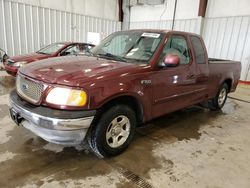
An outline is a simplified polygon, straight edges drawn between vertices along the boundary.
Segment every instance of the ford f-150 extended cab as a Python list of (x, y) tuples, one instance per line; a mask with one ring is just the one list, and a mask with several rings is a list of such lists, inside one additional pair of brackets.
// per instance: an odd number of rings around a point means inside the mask
[(135, 128), (152, 119), (191, 105), (205, 103), (211, 110), (218, 110), (222, 108), (229, 92), (235, 91), (240, 77), (241, 63), (227, 60), (209, 59), (202, 38), (195, 34), (183, 32), (155, 30), (131, 30), (113, 33), (101, 42), (101, 44), (93, 48), (88, 56), (64, 57), (53, 58), (25, 66), (19, 70), (16, 82), (16, 89), (10, 95), (10, 111), (12, 119), (19, 125), (23, 126), (49, 142), (68, 145), (77, 145), (85, 141), (89, 144), (90, 148), (99, 156), (107, 157), (119, 154), (126, 149), (134, 136)]
[(70, 42), (61, 42), (59, 43), (53, 43), (43, 48), (36, 52), (28, 54), (14, 56), (7, 59), (4, 63), (4, 67), (7, 73), (15, 77), (19, 68), (35, 61), (46, 59), (59, 56), (74, 55), (76, 55), (80, 53), (84, 53), (94, 46), (93, 44), (84, 43)]

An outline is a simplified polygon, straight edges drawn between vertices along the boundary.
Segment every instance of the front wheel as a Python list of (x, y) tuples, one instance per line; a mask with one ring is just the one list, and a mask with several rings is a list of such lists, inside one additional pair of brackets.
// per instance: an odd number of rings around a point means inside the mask
[(214, 98), (209, 101), (209, 108), (212, 110), (220, 110), (224, 105), (226, 101), (228, 93), (228, 86), (225, 82), (220, 88), (217, 94)]
[(117, 105), (112, 107), (103, 113), (98, 121), (93, 126), (88, 133), (87, 138), (88, 143), (93, 152), (100, 157), (108, 157), (117, 155), (123, 152), (128, 146), (132, 140), (135, 132), (136, 124), (136, 117), (134, 111), (129, 107), (125, 105)]

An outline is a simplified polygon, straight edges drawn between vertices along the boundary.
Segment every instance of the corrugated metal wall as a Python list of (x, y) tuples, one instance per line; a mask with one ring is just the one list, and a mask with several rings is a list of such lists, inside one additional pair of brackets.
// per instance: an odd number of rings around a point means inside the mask
[[(87, 42), (87, 32), (99, 32), (107, 35), (113, 32), (121, 29), (121, 23), (116, 21), (99, 18), (62, 11), (34, 6), (5, 0), (0, 0), (0, 47), (7, 51), (9, 55), (16, 55), (35, 51), (43, 46), (53, 42), (68, 41), (78, 41)], [(204, 21), (204, 27), (202, 35), (205, 41), (208, 51), (209, 57), (237, 60), (242, 61), (242, 71), (241, 80), (250, 80), (250, 16), (239, 16), (235, 17), (205, 18)], [(155, 21), (133, 22), (130, 23), (130, 29), (147, 28), (171, 29), (172, 25), (172, 20), (162, 20), (160, 21)], [(198, 19), (184, 19), (175, 21), (174, 29), (177, 30), (192, 32), (197, 33), (198, 31), (197, 27)]]
[(43, 46), (53, 42), (68, 41), (78, 41), (87, 42), (87, 32), (96, 32), (103, 33), (103, 35), (107, 35), (113, 32), (121, 29), (121, 22), (110, 20), (77, 14), (68, 12), (45, 8), (4, 0), (0, 0), (0, 47), (7, 51), (10, 56), (35, 51), (39, 49)]
[[(163, 20), (159, 21), (152, 21), (134, 22), (130, 22), (130, 29), (141, 29), (139, 28), (148, 29), (164, 29), (168, 30), (169, 28), (171, 31), (172, 25), (172, 20)], [(184, 31), (191, 32), (196, 32), (196, 27), (197, 19), (178, 19), (180, 20), (176, 20), (174, 24), (174, 30)]]
[(250, 80), (250, 33), (250, 16), (239, 16), (235, 17), (230, 17), (210, 18), (206, 18), (204, 23), (203, 36), (205, 42), (208, 50), (209, 57), (236, 60), (242, 62), (242, 69), (241, 80)]
[[(206, 44), (208, 51), (209, 57), (227, 59), (241, 61), (242, 63), (242, 69), (241, 80), (250, 81), (250, 20), (250, 16), (240, 16), (236, 17), (231, 17), (209, 18), (204, 18), (204, 24), (203, 31), (202, 35)], [(130, 23), (130, 29), (148, 28), (171, 29), (172, 24), (172, 20), (168, 20), (164, 21), (154, 21), (134, 22)], [(174, 27), (174, 30), (186, 31), (196, 33), (199, 31), (198, 26), (198, 19), (188, 19), (186, 20), (176, 20)]]

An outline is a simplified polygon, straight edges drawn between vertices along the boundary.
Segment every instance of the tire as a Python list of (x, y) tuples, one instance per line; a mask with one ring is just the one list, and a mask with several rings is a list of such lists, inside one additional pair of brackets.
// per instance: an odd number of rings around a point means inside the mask
[(3, 61), (4, 60), (8, 59), (8, 55), (6, 53), (3, 57)]
[(229, 89), (227, 84), (225, 82), (220, 88), (215, 97), (208, 102), (208, 106), (210, 110), (220, 110), (224, 105), (226, 101)]
[(88, 144), (91, 149), (97, 156), (102, 158), (105, 157), (109, 157), (117, 155), (123, 152), (128, 146), (131, 142), (134, 136), (136, 125), (136, 119), (135, 112), (129, 107), (125, 105), (117, 105), (108, 109), (108, 110), (101, 114), (100, 118), (93, 124), (89, 131), (87, 135), (87, 140)]
[(3, 64), (5, 65), (6, 63), (7, 58), (8, 60), (8, 56), (5, 54), (2, 59)]

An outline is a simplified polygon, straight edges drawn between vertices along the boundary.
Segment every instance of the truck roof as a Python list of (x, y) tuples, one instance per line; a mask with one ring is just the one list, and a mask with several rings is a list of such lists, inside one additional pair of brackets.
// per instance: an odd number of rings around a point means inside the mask
[(137, 31), (148, 32), (152, 32), (163, 33), (165, 34), (170, 32), (177, 33), (185, 35), (192, 35), (199, 36), (199, 37), (201, 36), (195, 33), (189, 32), (180, 31), (172, 30), (157, 29), (133, 29), (131, 30), (124, 30), (127, 31)]
[(83, 42), (56, 42), (58, 43), (66, 45), (75, 44), (85, 44), (94, 45), (89, 43)]

